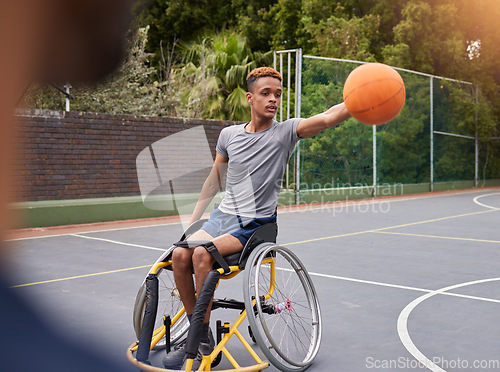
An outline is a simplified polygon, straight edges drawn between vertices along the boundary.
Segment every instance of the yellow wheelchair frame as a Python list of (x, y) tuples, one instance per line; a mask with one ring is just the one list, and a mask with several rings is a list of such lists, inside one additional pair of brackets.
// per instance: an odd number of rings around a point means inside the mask
[[(300, 260), (287, 248), (258, 239), (258, 230), (246, 245), (253, 244), (247, 260), (238, 264), (229, 266), (230, 271), (226, 274), (222, 268), (215, 269), (222, 280), (230, 279), (244, 271), (244, 303), (234, 300), (213, 300), (213, 308), (228, 308), (241, 310), (240, 314), (233, 324), (217, 322), (217, 343), (212, 353), (203, 357), (198, 371), (209, 371), (220, 362), (221, 353), (226, 357), (233, 367), (230, 371), (259, 371), (268, 367), (270, 362), (284, 372), (303, 371), (309, 367), (318, 353), (321, 337), (321, 318), (318, 300), (312, 281)], [(170, 348), (170, 330), (187, 321), (182, 307), (173, 314), (161, 314), (164, 324), (154, 330), (148, 352), (158, 346), (162, 340), (166, 340), (166, 348)], [(236, 336), (255, 361), (254, 365), (241, 367), (225, 346), (233, 336)], [(135, 341), (126, 352), (130, 362), (145, 371), (169, 371), (163, 368), (152, 366), (135, 358), (139, 345), (139, 341)], [(263, 361), (238, 329), (246, 318), (248, 318), (250, 335), (270, 361)], [(172, 263), (168, 254), (164, 254), (150, 269), (149, 275), (157, 277), (162, 270), (169, 270)], [(142, 316), (145, 311), (143, 303), (138, 301), (135, 310)], [(184, 371), (191, 371), (193, 359), (187, 359)], [(140, 290), (138, 297), (145, 298), (146, 294)], [(169, 294), (178, 297), (173, 288)], [(216, 288), (220, 282), (218, 278)], [(181, 328), (180, 335), (184, 333)]]

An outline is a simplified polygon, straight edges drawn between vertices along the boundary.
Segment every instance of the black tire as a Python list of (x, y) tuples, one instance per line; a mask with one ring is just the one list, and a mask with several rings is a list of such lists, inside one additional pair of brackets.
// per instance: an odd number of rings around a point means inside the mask
[[(165, 314), (173, 318), (183, 307), (174, 280), (172, 271), (164, 268), (160, 268), (157, 275), (159, 280), (159, 296), (157, 317), (155, 323), (155, 329), (153, 336), (158, 333), (163, 325), (163, 318)], [(133, 320), (134, 329), (138, 339), (141, 331), (146, 299), (146, 285), (144, 281), (137, 295), (134, 307)], [(174, 324), (172, 325), (170, 339), (171, 345), (178, 343), (189, 329), (189, 323), (185, 314)], [(165, 337), (156, 344), (153, 350), (166, 348)]]
[[(321, 339), (321, 316), (316, 291), (309, 275), (300, 260), (287, 248), (270, 243), (262, 243), (252, 252), (248, 260), (244, 274), (244, 298), (247, 315), (254, 337), (263, 353), (276, 368), (286, 372), (303, 371), (309, 367), (318, 353)], [(272, 271), (274, 271), (275, 283), (270, 280)], [(253, 306), (253, 300), (257, 298), (262, 299)], [(272, 263), (261, 263), (265, 260), (274, 262)]]

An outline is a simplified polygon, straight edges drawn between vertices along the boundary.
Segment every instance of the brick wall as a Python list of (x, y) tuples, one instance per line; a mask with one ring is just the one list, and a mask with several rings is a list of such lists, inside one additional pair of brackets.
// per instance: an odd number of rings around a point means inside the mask
[[(17, 152), (16, 157), (18, 184), (15, 191), (16, 201), (36, 201), (111, 197), (140, 195), (136, 169), (136, 157), (144, 149), (160, 139), (183, 130), (202, 125), (207, 136), (212, 155), (215, 156), (215, 146), (220, 131), (223, 127), (234, 123), (222, 121), (124, 115), (114, 115), (91, 113), (36, 110), (22, 110), (17, 113), (19, 121), (18, 131), (20, 139), (16, 143)], [(195, 145), (192, 151), (196, 151)]]

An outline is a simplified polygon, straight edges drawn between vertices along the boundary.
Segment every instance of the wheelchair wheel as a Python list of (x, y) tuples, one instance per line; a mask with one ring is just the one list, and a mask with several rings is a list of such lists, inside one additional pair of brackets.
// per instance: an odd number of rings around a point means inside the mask
[[(315, 289), (309, 275), (300, 260), (289, 249), (269, 243), (264, 243), (254, 249), (247, 262), (244, 274), (244, 297), (247, 316), (255, 338), (263, 353), (274, 366), (285, 372), (294, 371), (302, 371), (308, 368), (318, 353), (321, 337), (321, 318), (319, 305)], [(254, 299), (258, 299), (253, 305)]]
[[(183, 307), (181, 300), (176, 287), (172, 270), (159, 268), (157, 276), (159, 281), (159, 292), (158, 309), (155, 324), (155, 330), (153, 336), (158, 333), (163, 325), (163, 318), (165, 314), (173, 318)], [(134, 308), (133, 319), (133, 323), (137, 338), (139, 338), (141, 330), (146, 300), (146, 284), (144, 281), (137, 295)], [(189, 328), (189, 323), (184, 313), (179, 320), (170, 328), (170, 339), (171, 345), (177, 344), (184, 335), (185, 335)], [(165, 337), (156, 344), (153, 350), (161, 349), (166, 347)]]

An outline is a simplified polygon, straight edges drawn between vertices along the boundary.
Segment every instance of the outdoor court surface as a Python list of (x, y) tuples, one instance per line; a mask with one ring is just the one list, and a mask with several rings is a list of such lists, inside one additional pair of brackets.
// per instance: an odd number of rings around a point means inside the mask
[[(378, 199), (278, 211), (279, 230), (278, 243), (292, 249), (303, 262), (311, 275), (317, 290), (322, 312), (323, 336), (319, 354), (309, 371), (363, 371), (372, 369), (399, 371), (443, 371), (500, 370), (500, 187)], [(39, 230), (12, 235), (11, 264), (13, 289), (26, 297), (58, 330), (92, 346), (111, 358), (124, 359), (127, 347), (136, 339), (132, 325), (132, 311), (137, 291), (150, 266), (165, 248), (181, 236), (181, 223), (166, 219), (60, 229)], [(220, 284), (215, 296), (242, 299), (242, 274)], [(232, 353), (242, 366), (253, 364), (247, 352), (234, 341)], [(238, 313), (230, 310), (217, 310), (212, 313), (212, 325), (217, 319), (232, 321)], [(217, 369), (227, 369), (231, 365), (224, 359)], [(161, 352), (151, 358), (157, 363), (164, 356)], [(277, 371), (272, 365), (267, 371)]]

